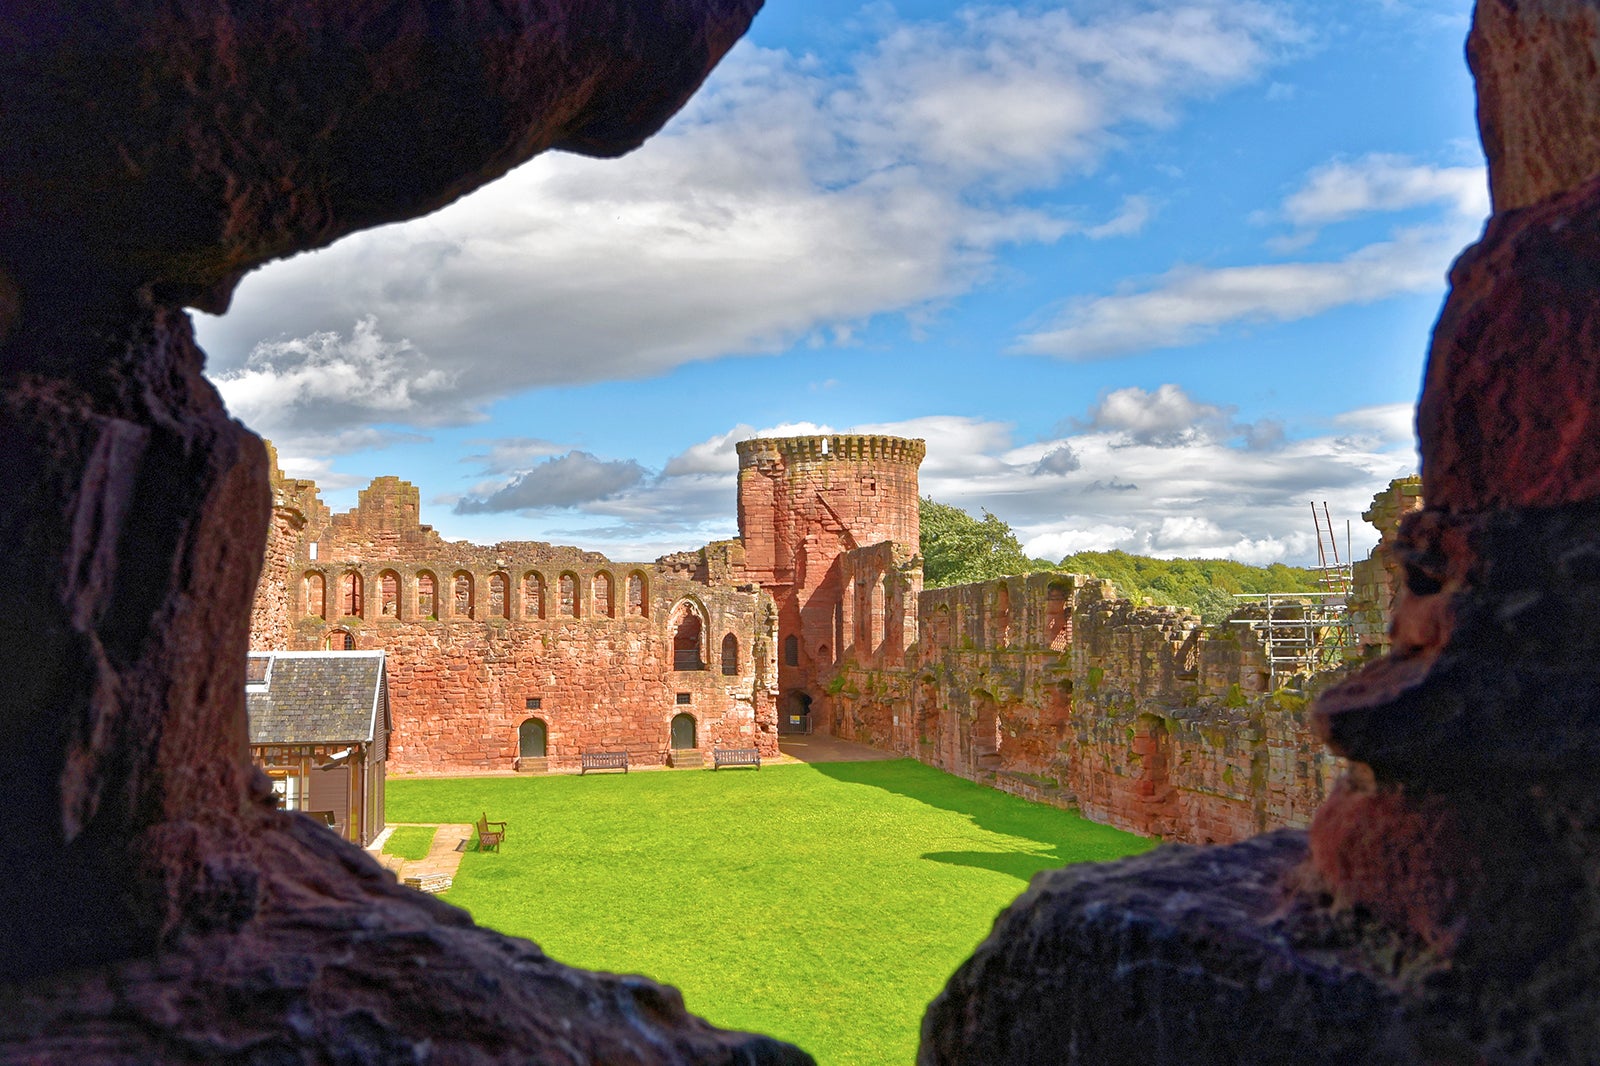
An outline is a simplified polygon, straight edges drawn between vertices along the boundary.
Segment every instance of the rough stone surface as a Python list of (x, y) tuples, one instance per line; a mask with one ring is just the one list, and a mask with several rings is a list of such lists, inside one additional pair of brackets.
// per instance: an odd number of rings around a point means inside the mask
[(1305, 857), (1304, 834), (1285, 829), (1240, 844), (1206, 849), (1177, 844), (1119, 863), (1077, 866), (1037, 874), (1026, 892), (997, 919), (993, 932), (930, 1005), (924, 1021), (918, 1064), (1003, 1063), (1012, 1066), (1140, 1066), (1153, 1063), (1280, 1066), (1284, 1063), (1377, 1064), (1420, 1061), (1402, 1025), (1401, 1000), (1392, 984), (1367, 972), (1338, 929), (1313, 930), (1282, 910), (1282, 883)]
[(1600, 173), (1600, 5), (1593, 0), (1478, 0), (1466, 53), (1477, 83), (1479, 125), (1488, 162), (1492, 201), (1496, 213), (1527, 206), (1579, 184)]
[(7, 875), (0, 879), (0, 1057), (10, 1061), (315, 1061), (810, 1062), (803, 1053), (765, 1038), (717, 1032), (685, 1013), (676, 993), (647, 982), (570, 971), (422, 896), (303, 818), (271, 810), (270, 783), (247, 764), (244, 656), (271, 505), (265, 449), (231, 419), (204, 378), (184, 304), (220, 310), (241, 273), (263, 261), (442, 205), (545, 147), (619, 153), (655, 131), (745, 28), (756, 4), (742, 0), (429, 4), (412, 2), (184, 5), (86, 0), (64, 5), (10, 4), (0, 16), (0, 442), (10, 490), (0, 500), (0, 573), (13, 593), (0, 644), (7, 684), (0, 708), (0, 807), (6, 818)]

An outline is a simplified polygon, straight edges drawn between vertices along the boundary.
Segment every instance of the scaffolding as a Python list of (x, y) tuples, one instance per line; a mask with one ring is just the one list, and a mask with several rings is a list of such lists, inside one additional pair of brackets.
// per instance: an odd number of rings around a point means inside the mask
[(1259, 634), (1269, 669), (1270, 691), (1283, 687), (1296, 676), (1305, 677), (1340, 666), (1355, 646), (1346, 593), (1302, 593), (1239, 594), (1235, 596), (1241, 608), (1230, 621)]
[(1342, 559), (1326, 501), (1319, 515), (1316, 503), (1310, 504), (1317, 535), (1318, 565), (1312, 569), (1318, 573), (1319, 592), (1235, 594), (1239, 607), (1231, 621), (1260, 635), (1269, 670), (1269, 690), (1277, 690), (1296, 677), (1304, 678), (1341, 666), (1356, 646), (1348, 599), (1354, 582), (1350, 557), (1350, 529), (1346, 522), (1346, 548)]

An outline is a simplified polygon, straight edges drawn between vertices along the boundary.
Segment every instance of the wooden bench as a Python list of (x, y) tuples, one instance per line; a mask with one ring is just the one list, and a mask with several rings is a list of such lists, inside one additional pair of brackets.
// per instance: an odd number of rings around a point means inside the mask
[(718, 748), (713, 750), (713, 767), (714, 771), (724, 766), (752, 766), (759, 770), (761, 763), (760, 751), (755, 748), (736, 748), (724, 749)]
[[(480, 851), (491, 847), (497, 850), (505, 836), (507, 823), (503, 821), (491, 822), (487, 819), (486, 813), (481, 815), (477, 823), (478, 841), (477, 847)], [(499, 826), (498, 830), (491, 830), (490, 826)]]
[(591, 770), (612, 770), (619, 769), (627, 774), (629, 767), (629, 753), (625, 751), (615, 751), (611, 752), (589, 752), (581, 753), (581, 761), (580, 776)]

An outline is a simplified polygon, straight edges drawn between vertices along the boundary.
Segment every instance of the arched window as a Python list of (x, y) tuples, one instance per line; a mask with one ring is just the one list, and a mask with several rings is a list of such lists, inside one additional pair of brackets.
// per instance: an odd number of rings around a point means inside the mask
[(331, 651), (356, 651), (356, 641), (352, 631), (340, 628), (329, 631), (325, 639), (325, 649)]
[(644, 576), (638, 572), (633, 572), (628, 578), (626, 594), (627, 598), (626, 613), (628, 617), (646, 617), (646, 588)]
[(738, 658), (738, 639), (730, 632), (724, 638), (721, 649), (721, 671), (724, 676), (735, 676), (739, 673)]
[(613, 617), (612, 586), (612, 578), (610, 574), (605, 572), (596, 573), (593, 583), (593, 593), (592, 614), (597, 617)]
[(358, 571), (347, 571), (340, 578), (340, 611), (343, 616), (364, 617), (362, 577)]
[(799, 666), (799, 644), (798, 637), (791, 634), (784, 639), (784, 663), (788, 666)]
[(399, 575), (393, 570), (385, 570), (379, 574), (380, 586), (380, 614), (385, 617), (395, 618), (399, 615), (400, 581)]
[(524, 575), (522, 587), (523, 597), (523, 618), (542, 619), (546, 617), (545, 594), (545, 581), (538, 572), (530, 572)]
[(489, 613), (490, 617), (508, 618), (508, 580), (504, 574), (497, 573), (490, 575), (488, 584), (489, 596)]
[(672, 718), (670, 743), (673, 750), (690, 750), (697, 747), (697, 724), (693, 715), (688, 713), (679, 713)]
[(438, 596), (437, 579), (430, 571), (420, 571), (417, 576), (417, 617), (432, 620), (438, 617)]
[(1008, 647), (1011, 642), (1011, 619), (1009, 587), (1001, 583), (997, 593), (994, 618), (994, 624), (996, 640), (996, 647), (1003, 648)]
[(558, 583), (558, 591), (560, 602), (559, 610), (561, 615), (567, 617), (579, 617), (579, 606), (577, 592), (577, 580), (574, 574), (567, 572), (560, 575)]
[(474, 582), (471, 574), (461, 570), (455, 574), (453, 580), (453, 596), (452, 613), (454, 617), (473, 618), (475, 593)]
[(518, 730), (519, 754), (520, 758), (545, 758), (547, 750), (547, 724), (538, 718), (530, 718), (521, 723)]
[(303, 588), (306, 615), (322, 618), (326, 618), (326, 592), (325, 579), (321, 573), (313, 572), (308, 572), (304, 575)]
[(702, 652), (702, 641), (703, 625), (699, 616), (691, 606), (686, 604), (679, 610), (679, 617), (673, 631), (673, 667), (675, 671), (697, 671), (705, 668)]

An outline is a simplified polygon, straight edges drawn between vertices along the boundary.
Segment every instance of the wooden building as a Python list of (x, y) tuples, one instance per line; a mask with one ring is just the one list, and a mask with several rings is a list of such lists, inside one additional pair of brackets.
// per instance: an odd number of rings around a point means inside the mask
[(342, 837), (365, 846), (384, 829), (384, 782), (388, 742), (391, 726), (384, 651), (250, 653), (246, 687), (252, 759), (269, 774), (284, 808), (323, 817)]

